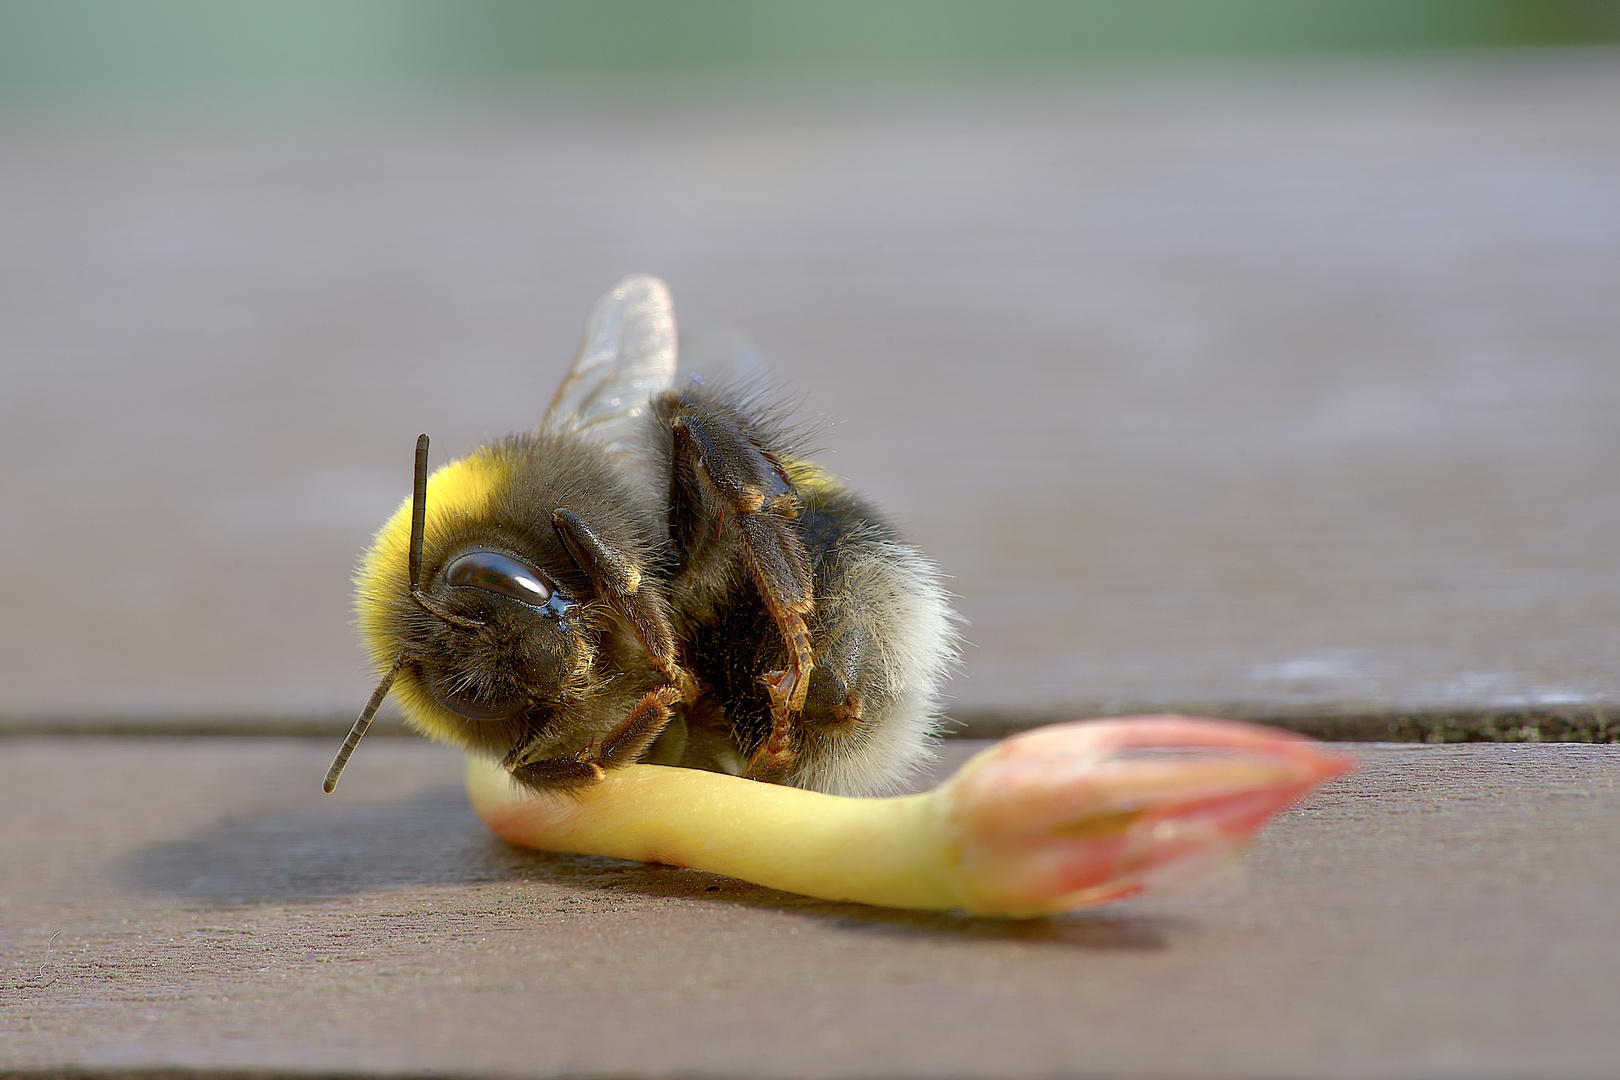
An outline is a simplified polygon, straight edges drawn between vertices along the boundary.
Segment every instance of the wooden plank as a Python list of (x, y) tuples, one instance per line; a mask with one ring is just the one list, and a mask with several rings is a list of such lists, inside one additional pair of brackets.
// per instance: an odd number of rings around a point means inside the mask
[(1013, 924), (816, 902), (686, 870), (512, 850), (486, 835), (461, 800), (457, 754), (405, 739), (366, 744), (333, 797), (317, 791), (332, 747), (317, 740), (37, 739), (0, 743), (0, 1069), (93, 1069), (118, 1077), (149, 1068), (357, 1075), (870, 1077), (1600, 1075), (1620, 1056), (1620, 1032), (1610, 1022), (1620, 944), (1606, 928), (1620, 880), (1620, 748), (1605, 746), (1364, 746), (1364, 767), (1282, 818), (1230, 874), (1188, 891), (1062, 919)]

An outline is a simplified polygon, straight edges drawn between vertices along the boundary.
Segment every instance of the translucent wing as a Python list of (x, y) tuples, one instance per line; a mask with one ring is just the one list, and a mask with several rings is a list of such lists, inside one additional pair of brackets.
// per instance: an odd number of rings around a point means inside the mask
[(631, 275), (620, 282), (593, 307), (575, 363), (555, 395), (542, 423), (542, 430), (577, 432), (602, 443), (611, 453), (630, 449), (651, 396), (672, 387), (675, 372), (677, 339), (672, 302), (663, 281), (646, 275)]

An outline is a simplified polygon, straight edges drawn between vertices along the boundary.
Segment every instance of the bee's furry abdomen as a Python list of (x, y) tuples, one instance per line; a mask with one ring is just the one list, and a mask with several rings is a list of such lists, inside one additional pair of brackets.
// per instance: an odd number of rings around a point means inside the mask
[(908, 543), (863, 501), (830, 482), (819, 491), (812, 489), (801, 517), (807, 543), (817, 567), (816, 612), (810, 625), (820, 653), (831, 650), (839, 634), (855, 637), (859, 645), (859, 686), (862, 709), (859, 721), (825, 728), (807, 722), (800, 757), (789, 784), (842, 795), (879, 795), (899, 791), (912, 775), (935, 759), (934, 745), (944, 723), (938, 689), (957, 660), (959, 640), (952, 611), (936, 566)]

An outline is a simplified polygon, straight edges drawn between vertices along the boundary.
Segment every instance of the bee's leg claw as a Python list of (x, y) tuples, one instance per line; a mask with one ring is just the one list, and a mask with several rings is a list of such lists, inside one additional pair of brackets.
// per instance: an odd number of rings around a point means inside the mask
[(773, 713), (778, 694), (789, 711), (797, 713), (803, 710), (810, 687), (811, 676), (815, 666), (810, 634), (802, 617), (795, 613), (777, 620), (782, 623), (788, 646), (792, 653), (787, 670), (766, 675), (766, 684), (772, 691)]
[(771, 707), (771, 731), (750, 758), (744, 775), (754, 779), (779, 780), (787, 774), (797, 758), (795, 739), (797, 727), (797, 711), (792, 708), (790, 702), (797, 683), (803, 683), (790, 671), (774, 671), (762, 676), (761, 681), (765, 688)]
[(808, 689), (809, 681), (792, 667), (788, 669), (766, 673), (761, 679), (770, 701), (773, 718), (801, 711)]
[(791, 770), (797, 759), (797, 754), (792, 745), (791, 738), (786, 736), (780, 737), (778, 728), (774, 725), (772, 734), (750, 757), (743, 775), (751, 779), (778, 782), (784, 779)]
[(667, 684), (647, 693), (620, 724), (603, 739), (599, 751), (594, 740), (571, 757), (540, 760), (509, 767), (513, 776), (527, 786), (540, 790), (554, 790), (581, 787), (598, 782), (605, 777), (607, 769), (631, 764), (639, 758), (669, 723), (672, 705), (682, 700), (681, 688)]
[(766, 746), (762, 746), (749, 760), (748, 765), (743, 774), (748, 779), (770, 782), (782, 782), (790, 772), (795, 761), (795, 756), (791, 753), (776, 755), (770, 754)]
[[(823, 663), (815, 667), (808, 678), (790, 669), (766, 673), (761, 679), (770, 702), (772, 725), (770, 733), (751, 758), (745, 775), (755, 779), (781, 780), (800, 762), (800, 735), (802, 726), (811, 726), (819, 733), (815, 738), (840, 737), (862, 719), (862, 701), (859, 691), (834, 667)], [(853, 661), (853, 651), (844, 649), (834, 659)], [(802, 709), (793, 707), (791, 700), (796, 693), (801, 699)]]

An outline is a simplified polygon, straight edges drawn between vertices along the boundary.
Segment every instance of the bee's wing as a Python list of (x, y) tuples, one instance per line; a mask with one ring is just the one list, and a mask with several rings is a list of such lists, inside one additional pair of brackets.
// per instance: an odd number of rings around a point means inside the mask
[(668, 289), (661, 280), (643, 274), (624, 278), (596, 304), (591, 313), (578, 354), (569, 373), (558, 390), (541, 425), (543, 430), (579, 432), (604, 444), (609, 450), (621, 450), (630, 442), (652, 396), (671, 387), (675, 375), (677, 338), (673, 308)]

